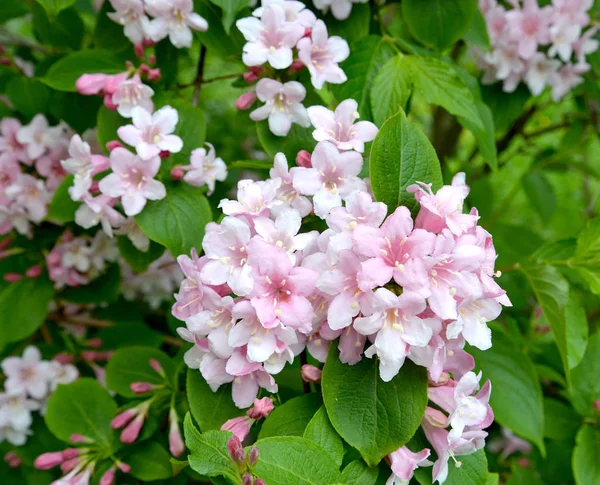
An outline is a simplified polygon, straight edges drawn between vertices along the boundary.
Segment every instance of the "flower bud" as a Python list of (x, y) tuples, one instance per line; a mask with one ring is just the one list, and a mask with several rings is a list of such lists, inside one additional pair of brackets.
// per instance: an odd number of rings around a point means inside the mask
[(76, 443), (90, 443), (94, 441), (91, 439), (81, 434), (72, 434), (69, 439), (71, 442)]
[(155, 69), (150, 69), (147, 76), (149, 81), (155, 81), (159, 80), (162, 76), (160, 69), (161, 68), (153, 68)]
[(148, 56), (148, 62), (150, 66), (151, 66), (155, 65), (157, 60), (155, 55), (153, 54), (152, 54)]
[(137, 408), (129, 408), (124, 411), (116, 416), (111, 422), (111, 427), (114, 429), (119, 429), (124, 427), (132, 420), (137, 416), (138, 412)]
[(13, 451), (9, 451), (11, 452), (7, 452), (4, 456), (4, 460), (8, 465), (9, 467), (14, 468), (18, 468), (22, 465), (22, 461), (20, 457)]
[(153, 40), (148, 38), (144, 38), (143, 41), (143, 45), (146, 47), (151, 47), (155, 45), (156, 44)]
[(150, 71), (150, 67), (149, 66), (145, 64), (141, 64), (140, 68), (139, 69), (141, 73), (146, 74)]
[(243, 416), (241, 417), (233, 418), (227, 421), (222, 425), (221, 430), (233, 432), (235, 437), (237, 437), (241, 442), (245, 439), (249, 432), (251, 427), (255, 420), (247, 416)]
[(122, 143), (116, 140), (112, 140), (108, 142), (107, 141), (106, 146), (107, 150), (110, 152), (116, 148), (121, 147), (119, 148), (123, 148), (123, 147)]
[(60, 466), (61, 471), (65, 474), (72, 470), (77, 466), (79, 465), (79, 458), (74, 458), (63, 462)]
[(308, 151), (304, 150), (300, 150), (297, 155), (296, 158), (296, 164), (301, 167), (308, 168), (312, 168), (311, 158), (311, 154)]
[(312, 28), (308, 27), (305, 27), (305, 31), (303, 36), (306, 37), (311, 37), (312, 33)]
[(34, 467), (41, 470), (46, 470), (54, 467), (59, 465), (65, 461), (65, 457), (63, 456), (63, 452), (59, 451), (53, 452), (44, 453), (36, 458), (34, 462)]
[(293, 62), (289, 69), (290, 73), (296, 73), (301, 72), (304, 68), (305, 67), (303, 63), (300, 61), (298, 60)]
[(97, 73), (99, 74), (84, 74), (78, 78), (75, 84), (76, 89), (80, 94), (87, 95), (99, 94), (100, 92), (104, 90), (105, 84), (108, 77), (106, 74)]
[(308, 364), (304, 364), (301, 369), (301, 374), (302, 378), (305, 382), (320, 383), (321, 379), (322, 371), (316, 367)]
[(26, 270), (26, 276), (30, 278), (35, 279), (41, 276), (42, 272), (42, 267), (39, 265), (34, 265)]
[(95, 348), (100, 348), (102, 345), (103, 344), (102, 339), (98, 338), (92, 338), (87, 341), (87, 345), (90, 347)]
[(144, 56), (144, 45), (142, 44), (135, 44), (134, 47), (134, 52), (137, 58), (142, 59)]
[(162, 150), (159, 152), (159, 156), (161, 159), (165, 159), (168, 158), (171, 154), (171, 152), (167, 150)]
[(117, 106), (112, 100), (112, 94), (106, 94), (103, 99), (103, 102), (106, 107), (110, 110), (115, 111), (117, 110)]
[(139, 435), (143, 426), (145, 419), (145, 413), (139, 413), (127, 426), (122, 432), (120, 436), (121, 442), (128, 444), (135, 442)]
[(249, 463), (251, 467), (255, 466), (258, 461), (259, 455), (260, 454), (259, 450), (257, 446), (253, 446), (250, 452), (249, 461)]
[(115, 480), (115, 471), (114, 467), (106, 471), (102, 476), (100, 480), (100, 485), (113, 485)]
[(0, 251), (3, 251), (9, 248), (11, 245), (13, 241), (13, 239), (8, 237), (3, 239), (0, 242)]
[(595, 400), (594, 403), (594, 408), (596, 411), (600, 410), (600, 400)]
[(235, 103), (236, 109), (241, 110), (246, 110), (250, 109), (256, 100), (256, 94), (253, 92), (246, 92), (239, 96)]
[(1, 58), (0, 59), (0, 64), (7, 66), (10, 66), (11, 64), (11, 60), (9, 58), (3, 57)]
[(238, 458), (240, 455), (239, 451), (244, 452), (241, 442), (238, 437), (234, 435), (228, 441), (227, 447), (230, 456), (235, 462), (240, 463), (244, 460), (238, 462)]
[(130, 473), (131, 469), (131, 467), (130, 465), (123, 462), (118, 462), (117, 465), (120, 470), (124, 473)]
[(254, 485), (267, 485), (265, 481), (259, 478), (255, 481)]
[(172, 181), (178, 181), (182, 180), (185, 174), (183, 170), (182, 169), (178, 167), (173, 167), (175, 168), (172, 168), (170, 173)]
[(165, 377), (165, 373), (163, 368), (159, 361), (153, 358), (149, 359), (149, 364), (153, 370), (157, 373), (162, 377)]
[(147, 382), (134, 382), (130, 384), (130, 388), (133, 393), (138, 394), (144, 394), (150, 392), (156, 388), (157, 386)]
[(248, 72), (243, 73), (243, 77), (246, 82), (250, 84), (256, 82), (258, 79), (258, 75), (257, 73), (252, 71), (248, 71)]
[(173, 411), (170, 415), (169, 445), (169, 450), (173, 456), (178, 457), (182, 455), (185, 451), (185, 445), (183, 441), (178, 423), (177, 416)]
[(247, 415), (251, 418), (256, 420), (268, 417), (269, 413), (274, 409), (274, 407), (272, 399), (268, 397), (265, 397), (261, 399), (255, 399), (253, 407), (247, 411)]
[(519, 457), (521, 458), (518, 458), (517, 462), (520, 467), (525, 468), (529, 467), (530, 463), (530, 461), (528, 458), (524, 457)]
[(98, 360), (99, 353), (95, 351), (91, 350), (83, 350), (81, 354), (82, 359), (86, 361), (91, 362), (97, 360)]
[(253, 485), (254, 483), (254, 478), (251, 474), (247, 473), (245, 473), (242, 477), (242, 485)]
[(23, 276), (17, 273), (6, 273), (3, 278), (5, 282), (12, 283), (19, 281), (24, 278), (23, 277)]

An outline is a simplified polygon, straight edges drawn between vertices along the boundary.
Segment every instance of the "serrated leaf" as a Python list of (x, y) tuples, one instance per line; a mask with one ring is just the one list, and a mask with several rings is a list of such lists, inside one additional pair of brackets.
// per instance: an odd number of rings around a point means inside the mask
[(374, 122), (377, 126), (381, 126), (387, 119), (397, 113), (400, 108), (404, 109), (412, 91), (412, 79), (410, 71), (403, 66), (400, 55), (399, 54), (386, 62), (374, 79), (373, 86), (370, 92), (371, 108)]
[(275, 436), (302, 436), (307, 426), (315, 414), (319, 409), (322, 403), (320, 395), (316, 393), (309, 393), (291, 399), (272, 411), (269, 416), (264, 422), (260, 431), (259, 439)]
[(209, 0), (214, 4), (220, 7), (223, 13), (222, 18), (223, 27), (228, 35), (232, 25), (238, 12), (247, 7), (248, 7), (249, 1), (247, 0)]
[(308, 439), (320, 445), (334, 460), (338, 466), (341, 466), (344, 455), (344, 446), (341, 438), (333, 427), (327, 415), (326, 409), (323, 405), (314, 415), (308, 424), (304, 432), (303, 437)]
[(379, 375), (377, 359), (364, 359), (357, 364), (352, 366), (340, 362), (337, 346), (332, 345), (323, 371), (322, 381), (323, 397), (327, 412), (333, 426), (345, 441), (359, 450), (368, 465), (373, 466), (377, 465), (383, 457), (404, 445), (414, 434), (418, 428), (424, 414), (427, 401), (427, 379), (425, 369), (417, 366), (407, 361), (398, 374), (389, 382), (382, 381)]
[(426, 136), (414, 125), (407, 118), (402, 110), (386, 121), (380, 130), (372, 145), (369, 170), (371, 183), (376, 199), (387, 204), (389, 213), (394, 211), (396, 207), (403, 205), (412, 210), (418, 206), (413, 194), (407, 193), (406, 188), (416, 182), (432, 183), (434, 191), (438, 189), (442, 184), (441, 168), (435, 151)]

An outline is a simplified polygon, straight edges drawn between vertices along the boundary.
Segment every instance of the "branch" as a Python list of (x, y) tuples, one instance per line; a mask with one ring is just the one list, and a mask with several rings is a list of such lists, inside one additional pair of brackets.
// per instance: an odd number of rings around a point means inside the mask
[(512, 140), (518, 135), (522, 133), (524, 128), (526, 124), (536, 111), (536, 106), (532, 106), (532, 107), (521, 115), (511, 128), (497, 144), (497, 152), (499, 153), (506, 149)]
[(529, 138), (538, 136), (554, 131), (570, 127), (573, 124), (568, 122), (564, 122), (559, 124), (550, 126), (527, 133), (523, 133), (523, 135), (526, 139)]
[(196, 78), (194, 82), (195, 87), (193, 97), (192, 103), (194, 107), (197, 107), (199, 99), (201, 87), (203, 82), (204, 67), (206, 58), (206, 46), (203, 44), (201, 47), (200, 56)]

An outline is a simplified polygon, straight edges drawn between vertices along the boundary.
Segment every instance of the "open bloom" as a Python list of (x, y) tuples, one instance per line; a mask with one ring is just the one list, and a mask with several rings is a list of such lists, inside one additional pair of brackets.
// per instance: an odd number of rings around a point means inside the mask
[(286, 136), (291, 128), (292, 123), (296, 123), (304, 127), (308, 127), (310, 123), (306, 109), (302, 104), (302, 102), (306, 96), (306, 91), (300, 82), (292, 81), (283, 84), (272, 79), (264, 78), (257, 83), (256, 90), (257, 97), (265, 104), (250, 113), (250, 118), (255, 121), (263, 120), (268, 118), (269, 129), (277, 136)]
[(508, 32), (511, 38), (518, 43), (518, 51), (520, 56), (525, 59), (530, 59), (535, 53), (539, 44), (547, 44), (550, 38), (549, 25), (551, 11), (548, 7), (540, 8), (537, 0), (525, 0), (524, 5), (522, 9), (516, 8), (510, 11), (506, 15)]
[(7, 377), (5, 387), (9, 392), (16, 393), (26, 393), (36, 399), (40, 400), (46, 397), (49, 391), (48, 383), (50, 372), (50, 368), (48, 362), (42, 361), (40, 351), (35, 346), (28, 346), (24, 351), (22, 357), (9, 357), (3, 360), (2, 365), (2, 369)]
[(143, 108), (147, 111), (152, 112), (154, 106), (151, 98), (155, 92), (150, 87), (142, 83), (137, 74), (130, 79), (119, 82), (118, 87), (111, 94), (111, 101), (117, 108), (118, 113), (125, 118), (130, 118), (132, 115), (132, 110), (137, 106)]
[(183, 178), (184, 181), (191, 185), (198, 186), (208, 185), (208, 196), (214, 192), (216, 181), (224, 181), (227, 176), (227, 167), (225, 163), (220, 157), (216, 157), (215, 150), (212, 144), (206, 143), (209, 148), (208, 152), (205, 148), (197, 148), (191, 152), (190, 161), (190, 166), (183, 168), (186, 172)]
[(100, 181), (99, 186), (101, 192), (111, 197), (120, 198), (126, 215), (131, 216), (139, 214), (145, 206), (147, 200), (160, 200), (166, 196), (166, 189), (162, 183), (154, 179), (160, 167), (160, 158), (154, 157), (145, 161), (125, 149), (120, 147), (114, 149), (110, 155), (111, 168), (113, 172)]
[(69, 194), (73, 200), (77, 201), (82, 199), (84, 195), (88, 193), (92, 183), (92, 176), (109, 168), (110, 161), (102, 155), (92, 155), (90, 145), (82, 140), (79, 135), (74, 135), (70, 141), (68, 151), (70, 157), (60, 162), (64, 170), (69, 173), (74, 175), (74, 182), (73, 186), (69, 188)]
[(113, 237), (113, 227), (120, 227), (125, 223), (125, 219), (118, 211), (113, 208), (116, 199), (104, 194), (93, 197), (86, 195), (83, 199), (83, 204), (79, 207), (75, 213), (75, 222), (80, 226), (86, 229), (93, 227), (100, 223), (104, 231), (109, 237)]
[(17, 138), (17, 135), (22, 126), (19, 120), (5, 117), (0, 122), (0, 151), (3, 157), (7, 157), (14, 161), (19, 161), (25, 164), (29, 164), (31, 163), (27, 154), (27, 150), (26, 146), (20, 143)]
[(135, 147), (139, 157), (143, 160), (147, 160), (158, 155), (162, 151), (167, 151), (173, 153), (179, 152), (183, 148), (183, 143), (180, 137), (172, 134), (178, 122), (178, 114), (176, 110), (169, 106), (165, 106), (152, 114), (143, 108), (136, 106), (131, 111), (132, 120), (133, 124), (120, 127), (117, 132), (123, 141), (130, 145)]
[(358, 103), (352, 99), (348, 99), (339, 104), (334, 113), (323, 106), (312, 106), (307, 109), (311, 123), (316, 128), (313, 132), (313, 137), (318, 141), (328, 141), (336, 145), (339, 150), (355, 150), (361, 153), (364, 151), (364, 143), (374, 140), (378, 132), (378, 128), (373, 123), (366, 121), (355, 123), (355, 121), (359, 116), (357, 111)]
[(347, 42), (338, 36), (329, 37), (325, 23), (321, 20), (317, 20), (312, 28), (311, 37), (305, 37), (299, 40), (297, 46), (299, 59), (308, 69), (311, 75), (311, 82), (316, 89), (321, 89), (325, 82), (336, 84), (344, 83), (348, 78), (338, 64), (347, 58), (349, 54), (349, 48)]
[(350, 15), (352, 8), (352, 3), (367, 3), (367, 0), (315, 0), (314, 3), (315, 7), (325, 12), (331, 8), (332, 13), (335, 18), (339, 20), (346, 20)]
[(168, 36), (171, 42), (177, 48), (190, 47), (192, 43), (192, 33), (191, 29), (199, 31), (205, 31), (209, 28), (206, 20), (198, 14), (193, 11), (193, 0), (145, 0), (145, 8), (149, 14), (155, 17), (150, 23), (148, 27), (148, 32), (152, 40), (156, 42)]
[(388, 485), (407, 485), (413, 476), (415, 471), (418, 467), (429, 466), (433, 464), (427, 459), (431, 453), (429, 449), (426, 448), (417, 453), (414, 453), (405, 446), (404, 446), (388, 455), (391, 462), (392, 475), (385, 484)]
[(142, 43), (147, 34), (149, 22), (148, 18), (145, 13), (143, 0), (109, 0), (116, 12), (109, 12), (107, 15), (114, 21), (124, 26), (124, 33), (134, 44), (138, 44)]

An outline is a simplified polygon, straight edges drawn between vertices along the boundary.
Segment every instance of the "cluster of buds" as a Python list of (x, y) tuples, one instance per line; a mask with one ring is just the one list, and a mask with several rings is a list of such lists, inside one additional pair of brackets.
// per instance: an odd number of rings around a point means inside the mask
[(229, 439), (227, 447), (228, 448), (228, 452), (232, 460), (236, 465), (242, 479), (242, 485), (266, 485), (266, 482), (260, 478), (256, 477), (252, 474), (252, 470), (258, 461), (259, 457), (259, 450), (255, 445), (251, 448), (250, 453), (247, 453), (238, 437), (234, 435)]

